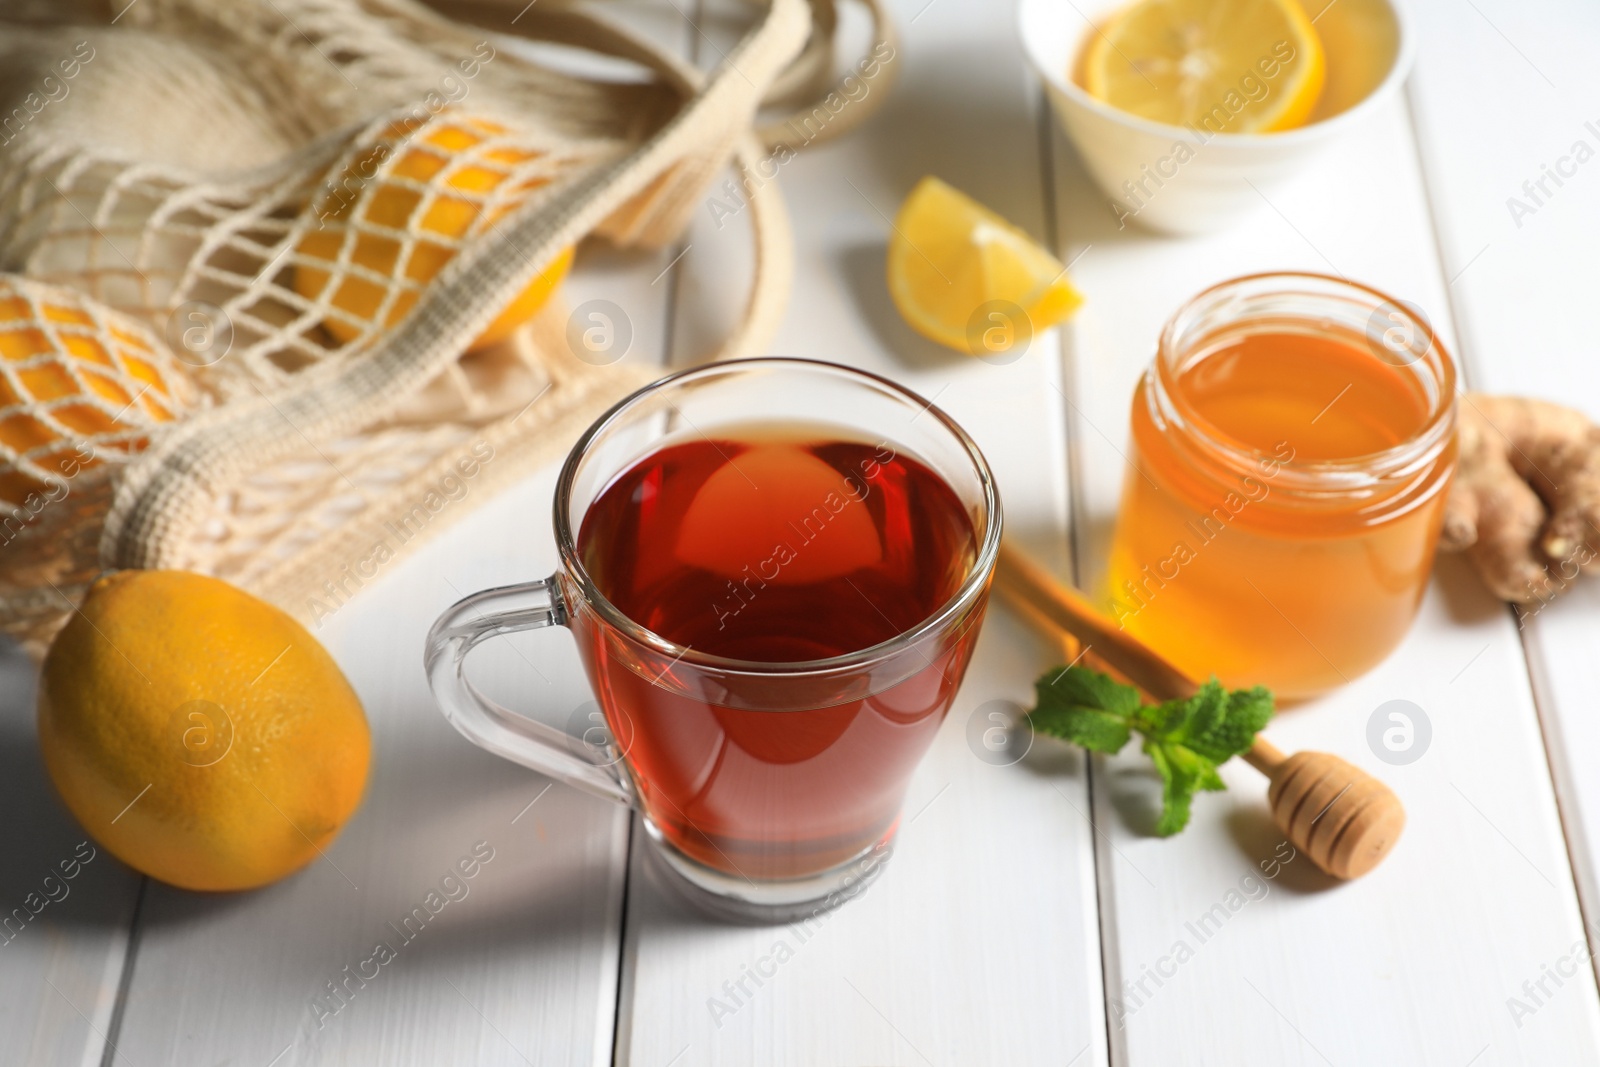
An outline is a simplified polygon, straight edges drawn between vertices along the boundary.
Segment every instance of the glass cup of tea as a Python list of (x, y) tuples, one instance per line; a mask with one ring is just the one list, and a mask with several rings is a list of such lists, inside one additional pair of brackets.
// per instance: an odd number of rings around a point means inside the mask
[[(444, 612), (427, 637), (429, 683), (444, 714), (471, 741), (510, 760), (637, 810), (668, 879), (694, 903), (720, 916), (753, 921), (793, 921), (848, 900), (880, 873), (889, 854), (908, 780), (946, 715), (977, 639), (1000, 539), (1001, 507), (988, 464), (968, 434), (933, 404), (879, 376), (815, 360), (768, 358), (719, 363), (669, 375), (618, 403), (581, 437), (565, 462), (555, 495), (554, 524), (561, 567), (548, 579), (475, 593)], [(490, 636), (554, 625), (572, 630), (601, 713), (568, 733), (487, 700), (464, 676), (466, 654)]]

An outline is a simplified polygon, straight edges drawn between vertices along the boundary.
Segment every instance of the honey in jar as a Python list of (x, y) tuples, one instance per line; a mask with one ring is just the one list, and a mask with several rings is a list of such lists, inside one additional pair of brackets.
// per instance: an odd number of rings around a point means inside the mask
[(1157, 354), (1134, 394), (1128, 470), (1109, 563), (1110, 608), (1118, 623), (1198, 679), (1214, 674), (1228, 685), (1267, 685), (1281, 698), (1308, 697), (1343, 683), (1374, 666), (1398, 644), (1412, 621), (1426, 584), (1455, 460), (1454, 363), (1419, 313), (1369, 288), (1314, 274), (1269, 274), (1238, 279), (1207, 290), (1179, 311), (1163, 330)]

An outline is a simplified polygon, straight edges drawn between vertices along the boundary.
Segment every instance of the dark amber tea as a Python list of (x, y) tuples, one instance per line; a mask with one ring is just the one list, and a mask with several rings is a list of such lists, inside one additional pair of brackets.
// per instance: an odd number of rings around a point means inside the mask
[[(624, 471), (590, 504), (576, 540), (582, 563), (603, 595), (636, 624), (696, 653), (754, 664), (800, 664), (868, 649), (913, 630), (951, 602), (973, 569), (979, 548), (972, 519), (954, 491), (923, 463), (885, 443), (847, 439), (831, 427), (788, 424), (735, 430), (670, 444)], [(750, 687), (718, 697), (708, 682), (696, 698), (622, 658), (593, 628), (578, 628), (579, 640), (646, 809), (669, 842), (705, 865), (753, 878), (784, 878), (822, 871), (858, 856), (892, 833), (909, 773), (932, 739), (960, 682), (977, 628), (979, 611), (953, 638), (908, 645), (898, 673), (821, 669), (800, 704), (770, 711)], [(786, 696), (797, 692), (793, 676), (784, 681)]]
[[(489, 751), (638, 812), (658, 874), (694, 905), (720, 917), (767, 922), (801, 921), (854, 897), (883, 870), (911, 775), (937, 734), (964, 675), (981, 624), (1001, 535), (1001, 503), (991, 472), (976, 444), (944, 411), (888, 379), (833, 363), (773, 357), (715, 362), (674, 373), (620, 401), (590, 427), (569, 453), (556, 487), (552, 522), (561, 565), (549, 577), (471, 593), (442, 613), (428, 634), (424, 662), (442, 713), (466, 738)], [(564, 731), (487, 699), (466, 678), (467, 654), (495, 636), (556, 627), (572, 632), (608, 730), (601, 730), (588, 704), (572, 709)]]

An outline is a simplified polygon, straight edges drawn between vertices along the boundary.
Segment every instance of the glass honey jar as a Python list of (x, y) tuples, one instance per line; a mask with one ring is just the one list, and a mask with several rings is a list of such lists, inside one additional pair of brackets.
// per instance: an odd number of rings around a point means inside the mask
[(1343, 683), (1376, 665), (1399, 643), (1413, 619), (1430, 573), (1445, 500), (1456, 462), (1455, 411), (1456, 371), (1453, 361), (1420, 312), (1365, 286), (1318, 274), (1278, 273), (1241, 277), (1201, 292), (1170, 319), (1133, 399), (1128, 470), (1110, 555), (1109, 606), (1118, 623), (1198, 679), (1215, 674), (1228, 685), (1267, 685), (1282, 699), (1309, 697)]

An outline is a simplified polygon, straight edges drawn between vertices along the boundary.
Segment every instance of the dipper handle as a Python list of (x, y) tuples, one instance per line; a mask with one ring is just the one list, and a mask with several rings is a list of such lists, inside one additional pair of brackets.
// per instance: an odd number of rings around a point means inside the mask
[[(1334, 754), (1306, 751), (1286, 756), (1260, 735), (1242, 758), (1270, 780), (1268, 799), (1274, 821), (1291, 843), (1323, 871), (1340, 879), (1354, 879), (1375, 868), (1392, 849), (1404, 827), (1405, 813), (1399, 798), (1381, 781)], [(1039, 628), (1067, 633), (1083, 644), (1085, 654), (1091, 653), (1158, 700), (1182, 699), (1196, 692), (1196, 683), (1162, 656), (1098, 612), (1079, 593), (1063, 585), (1017, 549), (1002, 542), (994, 577), (1000, 594)]]

